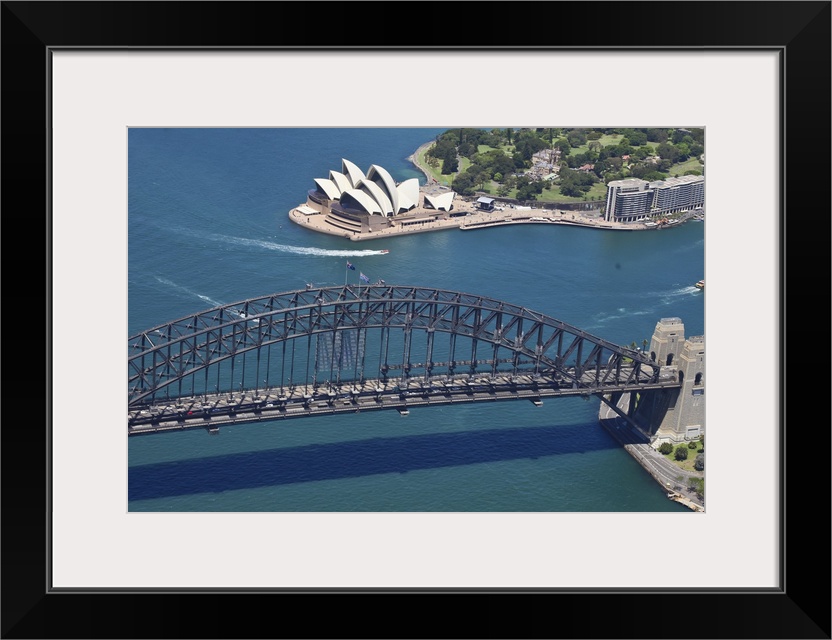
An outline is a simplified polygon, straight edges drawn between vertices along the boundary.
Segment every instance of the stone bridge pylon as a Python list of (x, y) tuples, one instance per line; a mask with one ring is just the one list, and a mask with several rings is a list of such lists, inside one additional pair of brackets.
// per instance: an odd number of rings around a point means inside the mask
[(655, 446), (666, 441), (677, 443), (697, 438), (705, 433), (705, 336), (692, 336), (686, 339), (683, 321), (678, 316), (660, 319), (656, 326), (649, 347), (649, 359), (661, 366), (661, 378), (674, 378), (680, 383), (680, 387), (661, 390), (629, 393), (628, 415), (631, 420)]

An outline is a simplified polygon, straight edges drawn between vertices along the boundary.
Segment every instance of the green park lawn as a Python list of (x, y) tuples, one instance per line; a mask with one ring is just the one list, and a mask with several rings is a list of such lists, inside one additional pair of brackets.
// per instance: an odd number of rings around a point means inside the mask
[(697, 170), (701, 172), (703, 171), (703, 164), (701, 164), (698, 158), (690, 158), (683, 162), (672, 165), (667, 172), (669, 176), (683, 176), (688, 170)]
[[(694, 472), (694, 462), (697, 454), (704, 449), (702, 442), (696, 440), (697, 448), (695, 449), (688, 449), (688, 459), (681, 461), (677, 461), (675, 458), (675, 450), (678, 445), (674, 446), (674, 450), (668, 454), (664, 454), (665, 458), (677, 466), (682, 470), (688, 472)], [(687, 446), (687, 443), (683, 443), (681, 446)]]
[[(606, 198), (607, 187), (603, 182), (599, 182), (592, 185), (586, 196), (586, 201), (583, 197), (577, 197), (565, 196), (561, 194), (559, 189), (555, 186), (551, 189), (544, 189), (542, 193), (537, 196), (535, 202), (547, 203), (562, 202), (560, 203), (597, 202), (600, 206), (600, 202)], [(486, 192), (493, 196), (497, 193), (500, 185), (492, 180), (487, 187)], [(516, 189), (511, 189), (506, 197), (509, 198), (516, 198)]]
[(499, 147), (495, 147), (487, 145), (478, 145), (478, 153), (482, 153), (498, 149), (502, 151), (510, 156), (514, 153), (514, 145), (504, 144)]
[(617, 145), (623, 136), (620, 134), (603, 134), (598, 141), (602, 147), (608, 146), (612, 146)]
[[(600, 143), (601, 147), (614, 146), (618, 144), (623, 136), (620, 134), (603, 134), (596, 142)], [(589, 148), (589, 143), (594, 141), (587, 140), (587, 142), (577, 147), (572, 148), (569, 155), (576, 155), (586, 153)], [(650, 143), (646, 143), (655, 146), (655, 143)]]
[(450, 186), (454, 176), (452, 175), (441, 175), (441, 163), (437, 163), (437, 167), (430, 167), (426, 158), (426, 150), (424, 151), (420, 151), (417, 155), (417, 159), (420, 165), (427, 168), (431, 177), (437, 181), (438, 183)]
[(537, 201), (542, 202), (562, 202), (566, 203), (589, 202), (599, 202), (606, 198), (607, 188), (604, 182), (596, 182), (591, 187), (585, 196), (575, 197), (562, 195), (556, 186), (549, 190), (544, 189), (542, 193), (537, 197)]

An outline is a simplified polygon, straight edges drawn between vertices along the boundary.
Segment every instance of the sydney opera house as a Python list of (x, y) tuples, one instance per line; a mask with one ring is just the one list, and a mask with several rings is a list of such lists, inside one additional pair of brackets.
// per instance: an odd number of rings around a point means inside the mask
[(455, 192), (449, 191), (434, 194), (421, 190), (417, 177), (397, 183), (386, 169), (378, 165), (371, 165), (366, 174), (356, 165), (347, 159), (342, 159), (340, 171), (330, 170), (328, 177), (314, 179), (315, 187), (308, 191), (306, 203), (297, 207), (295, 211), (306, 216), (323, 215), (326, 224), (332, 227), (332, 231), (340, 234), (346, 232), (357, 233), (376, 231), (395, 226), (423, 225), (434, 219), (439, 212), (450, 212), (453, 208)]

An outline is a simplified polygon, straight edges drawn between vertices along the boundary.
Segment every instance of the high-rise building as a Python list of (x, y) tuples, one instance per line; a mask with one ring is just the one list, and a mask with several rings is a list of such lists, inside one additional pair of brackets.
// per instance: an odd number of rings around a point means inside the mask
[(611, 181), (608, 186), (605, 214), (605, 220), (619, 222), (635, 222), (646, 219), (655, 218), (685, 210), (691, 210), (704, 205), (704, 176), (688, 175), (650, 182), (636, 178)]
[(636, 178), (630, 178), (621, 180), (611, 181), (608, 186), (605, 214), (605, 220), (612, 221), (635, 221), (648, 217), (652, 204), (654, 193), (649, 187), (649, 182)]

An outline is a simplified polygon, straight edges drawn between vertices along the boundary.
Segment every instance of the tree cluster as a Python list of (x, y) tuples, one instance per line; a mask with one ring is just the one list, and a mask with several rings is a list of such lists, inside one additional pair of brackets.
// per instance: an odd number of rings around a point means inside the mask
[(451, 137), (446, 134), (440, 135), (434, 145), (427, 150), (426, 156), (430, 158), (434, 158), (442, 163), (441, 173), (444, 175), (449, 175), (458, 171), (458, 155), (457, 146)]
[[(561, 166), (557, 187), (564, 196), (583, 197), (598, 180), (606, 182), (631, 177), (652, 181), (668, 178), (670, 167), (691, 158), (698, 158), (704, 151), (704, 128), (676, 129), (646, 128), (593, 129), (573, 128), (551, 128), (491, 129), (459, 128), (449, 130), (439, 135), (427, 154), (429, 163), (441, 163), (441, 172), (445, 175), (455, 174), (452, 187), (460, 194), (471, 195), (478, 190), (487, 190), (492, 180), (496, 182), (498, 195), (506, 196), (514, 189), (518, 200), (531, 200), (551, 186), (542, 184), (536, 179), (522, 180), (524, 171), (532, 167), (534, 154), (545, 149), (559, 149)], [(467, 158), (471, 164), (464, 172), (459, 171), (460, 158)], [(602, 137), (612, 135), (618, 136), (613, 144), (602, 144)], [(592, 165), (591, 171), (574, 171), (585, 165)], [(686, 174), (701, 174), (700, 170), (690, 169)], [(478, 151), (483, 146), (489, 150)]]
[(459, 173), (454, 179), (452, 185), (455, 191), (463, 195), (472, 195), (476, 189), (485, 190), (491, 180), (501, 183), (505, 183), (517, 169), (514, 160), (498, 149), (492, 149), (481, 153), (476, 151), (469, 156), (471, 163), (465, 171)]
[(516, 198), (521, 201), (532, 200), (536, 199), (536, 196), (542, 193), (544, 185), (543, 181), (538, 179), (533, 180), (525, 176), (519, 176), (516, 181), (516, 185), (517, 193)]

